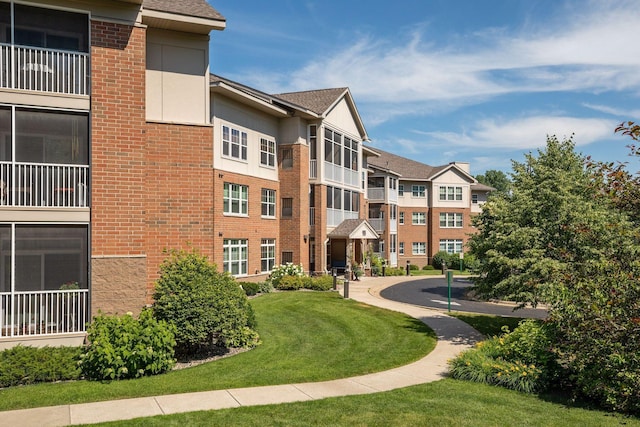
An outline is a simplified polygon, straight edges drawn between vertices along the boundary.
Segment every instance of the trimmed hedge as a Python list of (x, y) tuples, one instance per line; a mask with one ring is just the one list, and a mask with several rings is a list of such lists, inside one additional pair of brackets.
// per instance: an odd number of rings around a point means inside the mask
[(20, 345), (0, 352), (0, 387), (6, 387), (32, 384), (42, 382), (51, 382), (69, 380), (76, 380), (81, 378), (81, 370), (78, 365), (83, 349), (79, 347), (35, 347)]

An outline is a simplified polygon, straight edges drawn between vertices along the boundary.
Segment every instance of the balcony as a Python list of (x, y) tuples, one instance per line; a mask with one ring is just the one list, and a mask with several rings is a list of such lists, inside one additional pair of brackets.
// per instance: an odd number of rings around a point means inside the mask
[(80, 52), (74, 52), (37, 48), (6, 44), (0, 44), (0, 87), (3, 88), (63, 94), (74, 95), (89, 95), (89, 54)]
[(0, 338), (30, 336), (30, 337), (69, 333), (85, 332), (89, 314), (88, 307), (88, 289), (18, 292), (8, 292), (0, 293)]
[(389, 203), (397, 203), (398, 199), (398, 194), (397, 190), (393, 189), (388, 189), (388, 190), (384, 187), (372, 187), (370, 186), (367, 191), (368, 200), (372, 202)]
[(383, 218), (369, 218), (367, 220), (377, 233), (381, 233), (385, 231), (385, 219)]
[(45, 164), (0, 162), (0, 207), (50, 207), (83, 208), (88, 207), (88, 196), (89, 166), (85, 165)]

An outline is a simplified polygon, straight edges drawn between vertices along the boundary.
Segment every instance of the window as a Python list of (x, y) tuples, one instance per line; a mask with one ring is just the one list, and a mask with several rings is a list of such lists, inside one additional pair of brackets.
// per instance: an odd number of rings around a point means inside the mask
[(223, 206), (223, 210), (225, 214), (244, 215), (248, 214), (248, 186), (229, 183), (224, 183)]
[(388, 185), (390, 189), (396, 189), (397, 183), (397, 179), (395, 178), (391, 178), (390, 176)]
[(281, 255), (281, 263), (284, 264), (289, 263), (293, 263), (293, 252), (289, 251), (283, 251)]
[(426, 214), (423, 212), (413, 212), (412, 215), (412, 225), (426, 225)]
[(478, 195), (476, 194), (472, 194), (472, 204), (478, 204)]
[(458, 186), (441, 186), (439, 189), (439, 200), (444, 201), (446, 200), (451, 201), (462, 201), (462, 187)]
[(413, 242), (412, 245), (412, 254), (415, 255), (426, 255), (426, 243), (424, 242)]
[(426, 197), (426, 187), (423, 185), (412, 185), (412, 197), (418, 197), (422, 198)]
[(293, 168), (293, 149), (289, 148), (288, 148), (281, 150), (281, 168), (284, 169), (289, 169)]
[(228, 272), (235, 276), (246, 275), (247, 271), (248, 247), (246, 239), (224, 239), (223, 244), (223, 271)]
[(359, 212), (360, 202), (360, 193), (354, 191), (328, 186), (327, 187), (327, 208), (352, 212)]
[(275, 142), (261, 137), (260, 151), (261, 157), (260, 164), (266, 166), (275, 167)]
[(397, 218), (397, 205), (389, 205), (390, 220), (396, 220)]
[(310, 159), (312, 160), (316, 160), (317, 158), (317, 126), (315, 125), (309, 125), (309, 137), (310, 155)]
[(293, 198), (282, 198), (282, 207), (281, 216), (286, 218), (290, 218), (293, 217)]
[(342, 165), (341, 152), (341, 147), (342, 135), (327, 128), (325, 128), (325, 140), (324, 144), (325, 148), (325, 161), (337, 165)]
[(403, 211), (399, 212), (399, 223), (400, 225), (404, 225), (404, 220), (405, 220), (404, 216), (405, 216)]
[(273, 268), (275, 264), (275, 239), (261, 239), (261, 272), (270, 272)]
[(439, 218), (441, 228), (463, 228), (463, 213), (440, 213)]
[(404, 184), (399, 184), (398, 187), (398, 194), (399, 196), (403, 196), (404, 194)]
[(391, 233), (390, 238), (389, 252), (392, 254), (396, 253), (397, 249), (397, 236), (396, 234), (392, 234)]
[(227, 126), (223, 126), (222, 138), (223, 154), (225, 156), (241, 160), (247, 160), (247, 133)]
[(399, 255), (404, 255), (405, 253), (404, 246), (404, 242), (399, 242)]
[(439, 245), (439, 251), (445, 251), (449, 253), (462, 253), (462, 249), (463, 241), (460, 239), (441, 239)]
[(276, 194), (275, 190), (267, 189), (262, 188), (261, 197), (261, 215), (264, 217), (275, 217), (276, 204), (275, 202), (276, 198)]
[(358, 143), (350, 138), (344, 136), (344, 164), (345, 168), (358, 171)]

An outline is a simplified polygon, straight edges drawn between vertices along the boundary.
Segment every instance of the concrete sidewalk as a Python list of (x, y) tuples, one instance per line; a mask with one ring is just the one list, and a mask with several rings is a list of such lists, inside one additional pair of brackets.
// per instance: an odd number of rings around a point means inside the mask
[(465, 323), (438, 311), (383, 299), (379, 295), (380, 290), (403, 281), (421, 279), (422, 277), (401, 277), (365, 278), (358, 282), (350, 282), (349, 297), (360, 302), (404, 313), (421, 320), (434, 330), (438, 338), (436, 348), (429, 354), (417, 362), (390, 370), (356, 377), (321, 382), (232, 389), (180, 394), (38, 408), (0, 412), (0, 419), (3, 425), (28, 426), (62, 426), (74, 424), (86, 424), (203, 410), (211, 410), (244, 406), (282, 403), (321, 399), (329, 397), (374, 393), (430, 382), (443, 378), (447, 371), (447, 361), (483, 338), (478, 332)]

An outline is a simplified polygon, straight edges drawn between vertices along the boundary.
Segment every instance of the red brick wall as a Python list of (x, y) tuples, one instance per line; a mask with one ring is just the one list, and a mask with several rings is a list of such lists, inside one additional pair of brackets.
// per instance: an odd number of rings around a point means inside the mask
[[(278, 219), (261, 218), (261, 189), (266, 188), (276, 191), (276, 218), (280, 218), (280, 184), (274, 181), (257, 178), (250, 176), (237, 174), (221, 170), (213, 170), (213, 179), (214, 196), (213, 201), (213, 217), (214, 221), (213, 228), (214, 252), (213, 260), (217, 265), (220, 272), (223, 268), (223, 240), (228, 239), (248, 239), (248, 275), (260, 274), (261, 266), (261, 242), (263, 238), (276, 240), (276, 265), (279, 264), (281, 247), (281, 243), (279, 238), (280, 226)], [(248, 217), (224, 216), (223, 195), (225, 182), (248, 186)]]
[(145, 186), (146, 204), (145, 208), (146, 226), (146, 240), (148, 291), (152, 290), (153, 282), (158, 276), (158, 268), (165, 256), (163, 249), (196, 249), (213, 261), (213, 220), (214, 189), (213, 184), (213, 127), (188, 125), (147, 123), (147, 148)]
[[(407, 259), (412, 263), (421, 267), (429, 263), (428, 253), (431, 239), (429, 235), (429, 208), (423, 207), (402, 207), (398, 206), (398, 219), (401, 211), (404, 212), (404, 225), (400, 225), (398, 220), (398, 248), (400, 242), (404, 242), (404, 255), (400, 255), (398, 250), (398, 267), (405, 267)], [(425, 242), (427, 254), (423, 255), (412, 255), (412, 246), (413, 242)], [(413, 212), (425, 212), (426, 225), (412, 225), (412, 216)]]
[[(439, 250), (440, 239), (463, 239), (463, 251), (466, 251), (465, 245), (468, 239), (470, 233), (475, 233), (476, 231), (471, 225), (471, 212), (470, 208), (431, 208), (428, 219), (431, 239), (428, 246), (429, 258), (433, 257)], [(463, 228), (440, 228), (439, 217), (440, 213), (463, 213)]]
[[(278, 197), (278, 207), (280, 207), (282, 198), (293, 198), (293, 218), (280, 218), (280, 243), (277, 249), (279, 253), (283, 251), (293, 251), (293, 263), (301, 263), (307, 272), (309, 268), (309, 242), (304, 242), (303, 235), (310, 235), (309, 216), (309, 147), (302, 144), (294, 144), (290, 145), (280, 145), (278, 149), (289, 148), (293, 149), (293, 167), (289, 169), (279, 168), (280, 190)], [(316, 203), (316, 210), (320, 207)], [(316, 245), (320, 242), (316, 238)], [(319, 226), (316, 222), (316, 231)], [(316, 262), (320, 261), (316, 256)]]
[(144, 255), (145, 168), (146, 143), (145, 130), (145, 29), (120, 24), (92, 21), (91, 28), (92, 91), (91, 100), (92, 137), (91, 152), (92, 255)]
[(146, 36), (145, 29), (121, 24), (91, 21), (91, 82), (91, 186), (92, 314), (96, 315), (98, 310), (123, 313), (129, 311), (137, 312), (146, 300), (145, 279), (146, 274), (145, 221), (145, 167), (146, 146), (145, 123), (145, 50)]

